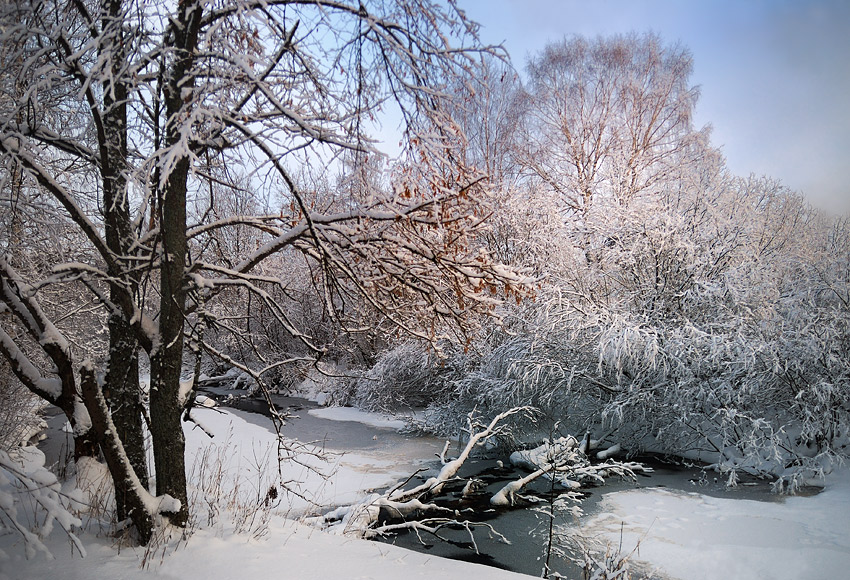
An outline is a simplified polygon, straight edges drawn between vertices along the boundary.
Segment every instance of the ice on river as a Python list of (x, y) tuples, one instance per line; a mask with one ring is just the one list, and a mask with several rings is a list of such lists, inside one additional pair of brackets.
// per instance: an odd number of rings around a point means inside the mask
[[(314, 451), (323, 457), (312, 456), (308, 453), (298, 453), (297, 461), (285, 461), (281, 466), (282, 474), (295, 494), (287, 498), (293, 516), (318, 505), (337, 505), (359, 502), (369, 491), (389, 486), (408, 476), (414, 464), (401, 458), (384, 454), (349, 451), (344, 453), (322, 449), (321, 442), (299, 443), (292, 441), (295, 451)], [(187, 462), (191, 466), (199, 455), (212, 448), (218, 448), (216, 455), (225, 458), (221, 465), (230, 481), (238, 477), (256, 480), (262, 479), (260, 473), (276, 475), (278, 467), (273, 460), (277, 453), (277, 438), (268, 419), (260, 415), (233, 410), (220, 411), (201, 409), (195, 413), (207, 431), (216, 436), (212, 441), (202, 429), (187, 429)], [(257, 484), (245, 486), (250, 492)]]
[(403, 429), (407, 426), (407, 422), (401, 419), (377, 413), (368, 412), (351, 407), (323, 407), (309, 410), (310, 415), (328, 420), (357, 422), (374, 427), (382, 429), (390, 429), (399, 430)]
[(770, 502), (712, 497), (700, 494), (657, 488), (627, 490), (604, 495), (599, 512), (583, 522), (583, 533), (590, 537), (603, 538), (616, 548), (621, 543), (626, 553), (640, 543), (630, 560), (643, 562), (662, 576), (693, 580), (744, 578), (769, 578), (773, 580), (810, 580), (844, 578), (850, 569), (850, 471), (844, 469), (829, 477), (824, 491), (815, 497), (788, 497), (784, 501)]

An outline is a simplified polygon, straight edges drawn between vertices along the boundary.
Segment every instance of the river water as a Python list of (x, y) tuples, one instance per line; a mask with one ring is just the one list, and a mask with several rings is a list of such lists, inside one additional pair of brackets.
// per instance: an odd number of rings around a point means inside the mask
[[(472, 535), (465, 529), (441, 529), (442, 540), (424, 533), (405, 533), (385, 538), (381, 541), (442, 557), (471, 561), (536, 576), (543, 572), (548, 552), (550, 569), (570, 578), (582, 578), (582, 570), (574, 561), (582, 556), (568, 538), (583, 534), (582, 520), (599, 512), (601, 501), (606, 494), (636, 488), (667, 488), (713, 496), (776, 502), (779, 497), (771, 493), (769, 481), (744, 479), (739, 487), (729, 490), (715, 474), (693, 466), (674, 465), (656, 457), (635, 458), (653, 468), (652, 474), (638, 476), (636, 481), (609, 479), (604, 486), (584, 490), (580, 506), (585, 516), (577, 519), (570, 515), (556, 512), (554, 523), (559, 536), (554, 543), (556, 549), (549, 550), (550, 524), (549, 501), (563, 492), (541, 477), (525, 490), (525, 495), (539, 502), (536, 506), (528, 502), (508, 508), (492, 509), (488, 499), (508, 482), (524, 474), (511, 466), (504, 455), (490, 451), (467, 460), (458, 475), (463, 480), (474, 477), (484, 481), (485, 487), (471, 498), (461, 497), (462, 481), (448, 485), (437, 503), (457, 510), (463, 518), (477, 524), (488, 524), (510, 541), (506, 545), (485, 527), (472, 527)], [(303, 442), (312, 442), (330, 450), (393, 459), (413, 472), (419, 468), (427, 468), (418, 476), (414, 476), (405, 487), (411, 487), (440, 470), (437, 456), (444, 441), (433, 437), (406, 434), (353, 421), (329, 420), (309, 413), (318, 407), (316, 403), (296, 397), (274, 396), (273, 403), (290, 416), (282, 430), (284, 435)], [(249, 399), (238, 399), (229, 403), (236, 408), (255, 413), (267, 414), (266, 402)]]

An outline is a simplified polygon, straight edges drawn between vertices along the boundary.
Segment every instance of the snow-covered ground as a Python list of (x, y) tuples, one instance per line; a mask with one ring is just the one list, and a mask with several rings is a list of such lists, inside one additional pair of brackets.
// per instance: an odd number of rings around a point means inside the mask
[[(446, 560), (387, 545), (331, 535), (295, 522), (291, 518), (311, 510), (311, 502), (328, 505), (354, 502), (371, 489), (393, 483), (411, 472), (404, 462), (362, 452), (334, 456), (328, 463), (307, 455), (299, 458), (306, 466), (289, 462), (283, 477), (300, 481), (297, 495), (286, 496), (271, 516), (267, 530), (258, 538), (234, 533), (234, 524), (223, 516), (210, 526), (201, 516), (189, 541), (173, 543), (150, 554), (139, 548), (117, 548), (112, 538), (82, 533), (88, 556), (80, 558), (58, 530), (46, 541), (55, 559), (49, 560), (40, 554), (28, 561), (13, 535), (0, 536), (0, 548), (8, 557), (0, 560), (0, 580), (119, 578), (133, 580), (153, 577), (185, 580), (245, 578), (309, 579), (316, 578), (430, 578), (465, 579), (469, 578), (516, 579), (526, 576), (464, 562)], [(664, 577), (687, 579), (713, 578), (830, 579), (844, 577), (850, 566), (850, 470), (831, 475), (824, 492), (814, 497), (792, 497), (776, 503), (712, 497), (663, 489), (639, 489), (606, 494), (598, 512), (584, 519), (581, 528), (584, 535), (608, 540), (614, 547), (622, 541), (626, 552), (641, 542), (632, 559), (644, 561)], [(264, 475), (258, 467), (277, 453), (274, 433), (239, 414), (203, 408), (196, 415), (216, 437), (211, 440), (199, 429), (186, 424), (189, 474), (197, 480), (201, 456), (226, 473), (224, 488), (238, 480), (243, 498), (256, 497), (278, 474)], [(358, 414), (356, 420), (389, 426), (374, 417)], [(327, 416), (346, 421), (355, 418), (350, 411)], [(205, 497), (201, 494), (194, 497), (199, 506)]]
[[(411, 462), (376, 453), (354, 452), (323, 452), (324, 459), (302, 453), (298, 454), (298, 461), (283, 463), (283, 477), (294, 491), (286, 500), (291, 514), (299, 515), (316, 505), (323, 506), (353, 503), (360, 500), (371, 490), (388, 487), (411, 473)], [(202, 451), (217, 447), (225, 460), (224, 467), (229, 470), (229, 479), (234, 480), (237, 476), (249, 479), (249, 485), (257, 486), (262, 478), (257, 462), (272, 466), (267, 470), (273, 480), (277, 475), (277, 466), (273, 460), (277, 451), (277, 440), (270, 421), (259, 415), (237, 411), (200, 409), (192, 412), (203, 424), (205, 429), (217, 436), (212, 440), (199, 428), (187, 428), (187, 465), (189, 469)], [(359, 412), (343, 414), (337, 420), (358, 420), (387, 426), (384, 416)], [(317, 449), (308, 443), (303, 449)]]
[[(362, 453), (331, 454), (326, 462), (310, 455), (299, 455), (301, 465), (291, 462), (285, 468), (283, 477), (298, 483), (292, 486), (299, 495), (287, 494), (270, 519), (267, 532), (259, 539), (233, 532), (233, 522), (221, 521), (210, 527), (199, 521), (200, 528), (185, 542), (174, 542), (150, 555), (142, 548), (118, 547), (113, 539), (88, 533), (80, 534), (87, 551), (85, 559), (71, 549), (68, 541), (58, 529), (45, 542), (54, 556), (52, 560), (40, 555), (27, 561), (18, 538), (10, 534), (0, 538), (0, 548), (8, 557), (0, 560), (0, 580), (11, 580), (119, 578), (129, 580), (155, 577), (188, 580), (263, 578), (289, 579), (364, 578), (380, 579), (415, 578), (479, 578), (510, 579), (524, 576), (464, 562), (437, 558), (388, 545), (329, 534), (295, 522), (292, 518), (310, 510), (314, 504), (328, 505), (352, 503), (364, 497), (368, 490), (387, 486), (410, 474), (409, 461), (397, 461)], [(223, 470), (226, 482), (238, 481), (243, 495), (249, 498), (278, 477), (274, 467), (265, 476), (257, 467), (276, 455), (277, 447), (274, 433), (268, 428), (247, 420), (240, 414), (212, 409), (199, 409), (194, 412), (205, 428), (216, 436), (211, 440), (201, 429), (187, 424), (187, 470), (197, 478), (202, 457), (206, 456), (207, 478), (211, 474), (210, 466)], [(372, 424), (388, 425), (380, 417), (361, 414), (356, 419)], [(352, 420), (353, 415), (345, 414), (336, 419)], [(146, 570), (141, 567), (146, 559), (150, 562)]]
[(30, 561), (17, 560), (0, 562), (0, 577), (4, 580), (97, 580), (102, 579), (141, 580), (151, 578), (162, 578), (178, 580), (259, 580), (273, 578), (277, 580), (360, 579), (389, 580), (424, 578), (512, 580), (529, 577), (478, 565), (432, 557), (384, 544), (330, 535), (278, 517), (270, 524), (268, 536), (261, 540), (250, 540), (245, 536), (218, 534), (209, 530), (200, 530), (191, 537), (188, 544), (166, 554), (152, 554), (150, 568), (144, 571), (140, 566), (145, 555), (143, 550), (123, 548), (120, 552), (111, 546), (111, 540), (86, 538), (88, 554), (86, 558), (69, 556), (67, 546), (55, 541), (52, 546), (55, 559), (50, 561), (40, 557)]
[(721, 498), (660, 488), (628, 490), (604, 495), (599, 513), (583, 523), (583, 533), (593, 537), (605, 537), (610, 544), (618, 546), (622, 538), (623, 549), (627, 552), (639, 545), (631, 559), (644, 562), (665, 576), (690, 580), (714, 580), (768, 578), (772, 580), (824, 580), (850, 577), (850, 470), (845, 468), (828, 477), (825, 490), (815, 497), (786, 497), (784, 501), (770, 502)]

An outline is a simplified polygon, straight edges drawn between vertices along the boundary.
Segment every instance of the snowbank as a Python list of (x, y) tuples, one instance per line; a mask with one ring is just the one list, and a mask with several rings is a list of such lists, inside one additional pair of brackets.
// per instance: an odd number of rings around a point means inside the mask
[(66, 580), (90, 580), (94, 578), (120, 578), (124, 580), (138, 580), (154, 578), (189, 580), (203, 579), (230, 580), (258, 579), (295, 580), (368, 578), (373, 580), (422, 579), (443, 578), (449, 580), (465, 580), (471, 578), (486, 578), (490, 580), (518, 580), (531, 577), (474, 564), (433, 557), (389, 545), (335, 536), (282, 519), (275, 519), (267, 540), (247, 540), (245, 536), (218, 537), (207, 530), (198, 531), (190, 538), (188, 545), (168, 554), (159, 565), (160, 555), (156, 555), (154, 564), (146, 571), (139, 568), (144, 553), (141, 549), (123, 549), (119, 552), (110, 545), (110, 539), (94, 539), (87, 558), (71, 558), (61, 544), (53, 547), (56, 560), (39, 559), (0, 562), (0, 580), (33, 580), (55, 578)]

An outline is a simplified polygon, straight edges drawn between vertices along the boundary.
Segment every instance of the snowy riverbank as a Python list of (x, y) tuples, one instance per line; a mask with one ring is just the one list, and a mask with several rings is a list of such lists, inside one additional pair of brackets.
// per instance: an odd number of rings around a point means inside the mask
[[(113, 539), (84, 532), (80, 535), (88, 553), (84, 558), (72, 551), (66, 538), (58, 529), (45, 541), (54, 558), (48, 559), (41, 555), (27, 561), (18, 538), (11, 534), (0, 537), (0, 548), (8, 557), (0, 560), (0, 580), (13, 580), (119, 578), (126, 580), (169, 578), (189, 580), (214, 578), (218, 580), (253, 578), (301, 579), (352, 578), (394, 579), (401, 578), (479, 578), (509, 579), (523, 576), (474, 564), (438, 558), (383, 544), (333, 535), (297, 523), (289, 517), (301, 514), (315, 503), (329, 505), (353, 502), (364, 496), (366, 491), (389, 485), (408, 475), (410, 458), (398, 461), (364, 453), (330, 454), (328, 462), (306, 455), (299, 456), (300, 465), (291, 462), (284, 466), (284, 477), (293, 481), (293, 489), (302, 496), (288, 493), (269, 519), (267, 531), (259, 539), (233, 532), (233, 522), (222, 519), (210, 527), (201, 526), (187, 541), (152, 554), (141, 548), (123, 547), (119, 550)], [(249, 496), (270, 479), (257, 470), (258, 463), (266, 462), (276, 448), (275, 435), (267, 428), (229, 411), (201, 409), (197, 414), (206, 429), (217, 436), (212, 440), (199, 429), (186, 424), (188, 466), (205, 453), (223, 470), (226, 482), (240, 481), (241, 494)], [(147, 557), (151, 562), (147, 569), (140, 568)], [(272, 481), (277, 474), (274, 468), (269, 471)], [(198, 468), (190, 468), (197, 475)]]
[[(67, 540), (56, 530), (47, 541), (55, 559), (50, 561), (40, 555), (28, 561), (13, 535), (0, 536), (0, 548), (9, 556), (0, 562), (0, 580), (119, 578), (130, 580), (149, 578), (201, 579), (254, 578), (308, 579), (313, 578), (520, 578), (525, 576), (474, 564), (437, 558), (392, 546), (330, 535), (294, 522), (291, 518), (310, 510), (312, 503), (330, 505), (355, 501), (368, 490), (387, 485), (410, 474), (411, 456), (402, 461), (370, 450), (336, 455), (326, 462), (310, 456), (300, 456), (301, 464), (286, 463), (283, 477), (300, 482), (295, 488), (302, 496), (284, 495), (259, 538), (234, 533), (234, 523), (223, 516), (210, 526), (199, 517), (198, 528), (187, 541), (149, 555), (139, 548), (116, 548), (114, 540), (88, 532), (80, 535), (89, 555), (84, 558), (72, 553)], [(659, 488), (647, 488), (607, 493), (596, 511), (582, 520), (581, 533), (619, 545), (622, 527), (623, 549), (629, 552), (640, 540), (640, 547), (631, 558), (664, 577), (687, 579), (773, 578), (814, 580), (840, 577), (850, 566), (850, 471), (844, 470), (829, 477), (825, 491), (814, 497), (791, 497), (775, 502), (720, 498)], [(217, 436), (212, 440), (187, 423), (188, 464), (205, 453), (224, 471), (225, 487), (239, 481), (242, 496), (253, 497), (275, 477), (264, 476), (258, 466), (277, 450), (273, 433), (246, 414), (204, 409), (197, 412), (205, 427)], [(328, 412), (326, 419), (374, 421), (368, 416)], [(140, 567), (146, 556), (151, 563), (146, 571)]]

